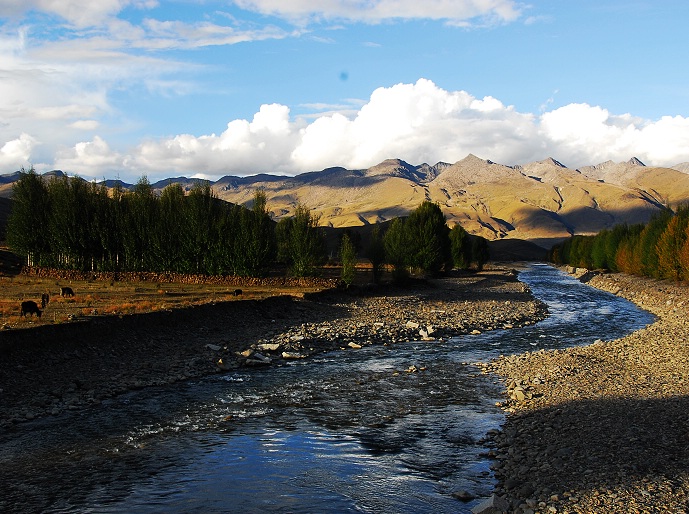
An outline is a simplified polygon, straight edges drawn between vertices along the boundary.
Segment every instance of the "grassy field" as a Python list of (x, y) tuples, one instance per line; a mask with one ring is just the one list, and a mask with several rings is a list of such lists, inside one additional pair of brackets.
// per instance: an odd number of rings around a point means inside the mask
[[(43, 324), (64, 323), (87, 319), (94, 316), (123, 315), (173, 309), (214, 302), (237, 301), (245, 299), (259, 299), (282, 294), (300, 296), (317, 288), (282, 286), (278, 288), (255, 286), (241, 287), (242, 295), (234, 295), (235, 288), (230, 288), (226, 285), (191, 284), (135, 282), (65, 281), (19, 275), (9, 276), (0, 276), (0, 328), (26, 328)], [(34, 315), (20, 316), (20, 305), (23, 300), (34, 300), (40, 307), (42, 293), (50, 293), (50, 301), (39, 318)], [(60, 297), (60, 286), (70, 286), (76, 294), (72, 297)]]

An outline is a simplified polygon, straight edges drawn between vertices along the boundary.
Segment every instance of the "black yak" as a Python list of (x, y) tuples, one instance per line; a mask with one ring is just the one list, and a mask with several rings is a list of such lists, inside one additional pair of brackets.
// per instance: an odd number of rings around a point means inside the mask
[(29, 314), (34, 314), (40, 318), (42, 313), (35, 301), (22, 301), (21, 306), (20, 317)]

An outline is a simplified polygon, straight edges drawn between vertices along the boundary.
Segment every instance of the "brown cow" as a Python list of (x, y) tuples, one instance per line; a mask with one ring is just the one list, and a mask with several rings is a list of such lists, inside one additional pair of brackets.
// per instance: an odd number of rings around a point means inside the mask
[(70, 287), (65, 287), (67, 286), (63, 287), (60, 287), (60, 295), (63, 297), (74, 297), (75, 295), (73, 289)]
[(43, 293), (41, 299), (41, 307), (43, 310), (47, 306), (50, 301), (50, 297), (49, 293)]
[(40, 318), (42, 313), (35, 301), (22, 301), (21, 306), (20, 317), (29, 314), (34, 314)]

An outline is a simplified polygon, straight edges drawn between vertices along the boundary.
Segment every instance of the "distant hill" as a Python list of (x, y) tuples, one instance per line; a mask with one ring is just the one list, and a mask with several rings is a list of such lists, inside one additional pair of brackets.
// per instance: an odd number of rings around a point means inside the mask
[[(406, 215), (424, 200), (437, 201), (451, 225), (459, 223), (470, 232), (497, 241), (507, 239), (526, 240), (547, 248), (554, 242), (574, 234), (591, 234), (618, 224), (645, 222), (662, 207), (689, 201), (689, 166), (686, 162), (671, 168), (649, 167), (636, 158), (620, 163), (610, 161), (574, 170), (553, 158), (518, 166), (503, 165), (471, 155), (453, 164), (445, 163), (413, 165), (398, 159), (389, 159), (367, 169), (352, 170), (334, 167), (290, 177), (266, 174), (245, 177), (226, 176), (210, 184), (220, 199), (239, 204), (250, 205), (256, 188), (264, 188), (273, 218), (277, 220), (293, 213), (297, 205), (304, 204), (320, 215), (321, 224), (328, 227), (365, 227)], [(179, 183), (188, 191), (198, 180), (183, 177), (160, 180), (151, 186), (160, 191), (170, 183)], [(11, 185), (18, 174), (0, 175), (0, 197), (11, 197)], [(134, 187), (122, 182), (123, 189)]]

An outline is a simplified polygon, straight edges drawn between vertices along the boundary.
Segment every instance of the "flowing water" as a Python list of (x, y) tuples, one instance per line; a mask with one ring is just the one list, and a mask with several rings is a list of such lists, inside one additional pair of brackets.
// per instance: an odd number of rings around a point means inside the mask
[[(462, 489), (481, 497), (490, 495), (493, 481), (480, 439), (504, 420), (495, 404), (501, 393), (495, 379), (466, 364), (503, 354), (571, 346), (618, 338), (651, 322), (652, 316), (624, 300), (589, 287), (548, 266), (532, 265), (519, 276), (548, 307), (551, 314), (546, 320), (528, 327), (458, 337), (442, 342), (415, 342), (325, 354), (277, 368), (239, 371), (166, 387), (152, 388), (119, 396), (98, 407), (24, 424), (14, 433), (0, 436), (0, 512), (157, 512), (176, 513), (249, 512), (362, 512), (369, 513), (468, 512), (479, 500), (463, 504), (451, 495)], [(406, 372), (413, 365), (418, 372)]]

